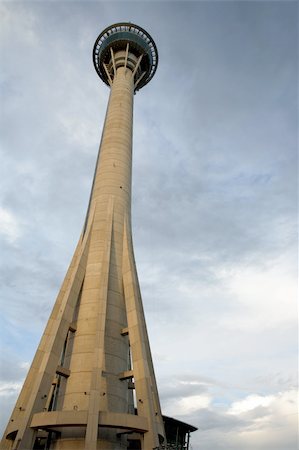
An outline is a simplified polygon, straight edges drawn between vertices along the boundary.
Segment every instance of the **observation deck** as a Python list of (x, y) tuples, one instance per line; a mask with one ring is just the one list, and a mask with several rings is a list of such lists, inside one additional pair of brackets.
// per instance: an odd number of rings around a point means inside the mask
[(135, 91), (139, 90), (151, 80), (155, 73), (158, 63), (158, 55), (157, 48), (153, 39), (144, 29), (134, 24), (127, 22), (120, 22), (112, 25), (106, 28), (98, 37), (95, 43), (93, 51), (93, 60), (96, 71), (104, 83), (111, 86), (118, 67), (124, 67), (128, 68), (132, 71), (134, 78), (134, 87)]

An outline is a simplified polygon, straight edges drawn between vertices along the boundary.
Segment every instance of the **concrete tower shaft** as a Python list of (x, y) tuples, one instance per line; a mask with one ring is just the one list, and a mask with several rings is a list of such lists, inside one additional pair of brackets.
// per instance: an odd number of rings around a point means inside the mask
[(74, 255), (32, 364), (4, 435), (1, 448), (17, 450), (46, 449), (56, 450), (137, 449), (149, 450), (161, 448), (165, 435), (133, 252), (131, 225), (132, 120), (134, 92), (152, 78), (157, 65), (157, 52), (152, 40), (145, 31), (132, 24), (117, 24), (106, 29), (97, 39), (94, 50), (94, 62), (98, 74), (111, 88), (102, 137), (85, 224)]

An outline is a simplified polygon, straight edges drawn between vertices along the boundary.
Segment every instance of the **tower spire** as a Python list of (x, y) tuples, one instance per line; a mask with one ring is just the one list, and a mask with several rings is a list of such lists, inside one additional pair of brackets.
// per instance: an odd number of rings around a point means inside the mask
[(148, 83), (156, 71), (158, 60), (158, 54), (154, 41), (148, 33), (138, 26), (130, 23), (119, 23), (106, 28), (96, 40), (93, 54), (96, 71), (100, 77), (110, 88), (110, 94), (97, 164), (85, 224), (76, 249), (30, 369), (4, 435), (1, 448), (16, 450), (47, 449), (59, 450), (136, 449), (150, 450), (161, 448), (166, 441), (135, 263), (132, 241), (131, 218), (132, 126), (134, 93)]

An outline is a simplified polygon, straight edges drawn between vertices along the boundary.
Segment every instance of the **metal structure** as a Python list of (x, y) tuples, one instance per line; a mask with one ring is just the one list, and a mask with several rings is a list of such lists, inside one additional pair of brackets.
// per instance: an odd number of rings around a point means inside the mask
[[(118, 23), (106, 28), (98, 37), (95, 43), (93, 53), (93, 59), (95, 68), (99, 76), (107, 85), (111, 85), (117, 68), (123, 66), (130, 68), (133, 72), (134, 77), (134, 89), (138, 90), (147, 84), (152, 78), (156, 72), (158, 61), (158, 54), (156, 46), (150, 35), (142, 28), (134, 24), (122, 22), (124, 23)], [(116, 52), (118, 53), (117, 57), (113, 57)]]
[[(95, 68), (99, 76), (111, 89), (85, 224), (73, 257), (31, 366), (1, 442), (1, 449), (20, 450), (102, 450), (138, 449), (149, 450), (166, 448), (167, 444), (152, 361), (134, 258), (131, 228), (132, 117), (134, 93), (151, 80), (157, 68), (158, 54), (154, 41), (144, 29), (130, 23), (118, 23), (107, 28), (99, 35), (94, 46), (93, 57)], [(183, 437), (180, 445), (185, 445)]]

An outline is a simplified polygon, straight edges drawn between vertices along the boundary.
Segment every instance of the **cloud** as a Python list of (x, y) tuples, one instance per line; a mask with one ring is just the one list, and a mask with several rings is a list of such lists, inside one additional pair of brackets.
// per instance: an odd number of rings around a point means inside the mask
[(17, 39), (21, 37), (22, 44), (33, 46), (38, 43), (38, 39), (37, 34), (35, 30), (36, 26), (36, 15), (29, 9), (22, 7), (18, 7), (13, 10), (7, 5), (5, 3), (1, 3), (0, 7), (1, 19), (1, 29), (0, 33), (2, 40), (2, 45), (4, 44), (4, 40), (9, 34), (12, 29), (16, 29), (21, 21), (24, 25), (22, 28), (22, 37), (16, 32)]
[(244, 331), (249, 330), (253, 331), (260, 330), (274, 329), (278, 326), (283, 327), (296, 326), (297, 321), (295, 313), (295, 302), (297, 287), (292, 267), (288, 267), (288, 264), (281, 264), (281, 257), (276, 260), (272, 260), (270, 265), (262, 270), (257, 270), (252, 266), (245, 268), (234, 267), (227, 273), (222, 273), (225, 279), (232, 296), (239, 306), (239, 313), (236, 313), (233, 319), (226, 314), (221, 320), (225, 326), (239, 329)]
[(260, 406), (264, 407), (268, 407), (275, 399), (275, 395), (267, 396), (255, 395), (251, 395), (240, 401), (234, 402), (231, 406), (230, 410), (228, 412), (229, 414), (238, 415), (255, 409), (259, 407)]
[(200, 393), (206, 398), (207, 387), (213, 382), (207, 380), (203, 378), (191, 379), (186, 376), (183, 379), (183, 375), (181, 379), (176, 378), (169, 380), (164, 379), (162, 386), (161, 393), (161, 397), (165, 405), (170, 401), (171, 402), (175, 401), (176, 402), (184, 401), (184, 399), (195, 398), (199, 401)]
[(244, 442), (244, 448), (271, 448), (278, 449), (285, 448), (287, 449), (296, 448), (297, 436), (297, 421), (298, 407), (297, 390), (295, 389), (289, 391), (281, 392), (271, 396), (251, 395), (244, 399), (233, 404), (229, 413), (243, 417), (247, 419), (249, 423), (246, 429), (242, 430), (237, 437), (236, 441), (239, 443)]
[(180, 411), (180, 415), (187, 415), (199, 410), (202, 409), (208, 408), (211, 402), (211, 398), (209, 396), (205, 395), (195, 395), (193, 396), (187, 397), (180, 399), (177, 403), (177, 410)]
[(19, 223), (17, 219), (12, 212), (8, 211), (7, 209), (3, 208), (0, 207), (0, 232), (3, 236), (9, 243), (14, 244), (19, 239), (21, 235), (21, 231)]
[[(0, 423), (1, 430), (3, 430), (7, 424), (7, 419), (13, 408), (23, 383), (26, 374), (29, 368), (29, 362), (21, 360), (18, 354), (11, 348), (11, 352), (8, 351), (9, 346), (1, 348), (0, 363), (0, 396), (1, 400)], [(8, 364), (9, 357), (14, 356), (14, 364)]]
[(173, 409), (168, 410), (168, 414), (172, 415), (176, 414), (185, 422), (194, 424), (200, 429), (192, 435), (191, 442), (194, 449), (204, 448), (208, 450), (217, 449), (254, 449), (265, 450), (269, 448), (290, 450), (296, 448), (297, 436), (297, 392), (295, 388), (290, 390), (276, 393), (266, 396), (255, 394), (248, 395), (241, 400), (219, 406), (215, 398), (206, 394), (195, 396), (188, 396), (173, 403)]
[(9, 383), (5, 384), (2, 384), (0, 390), (0, 397), (4, 396), (5, 397), (13, 396), (13, 401), (15, 398), (16, 394), (18, 394), (22, 386), (22, 384), (20, 383)]

